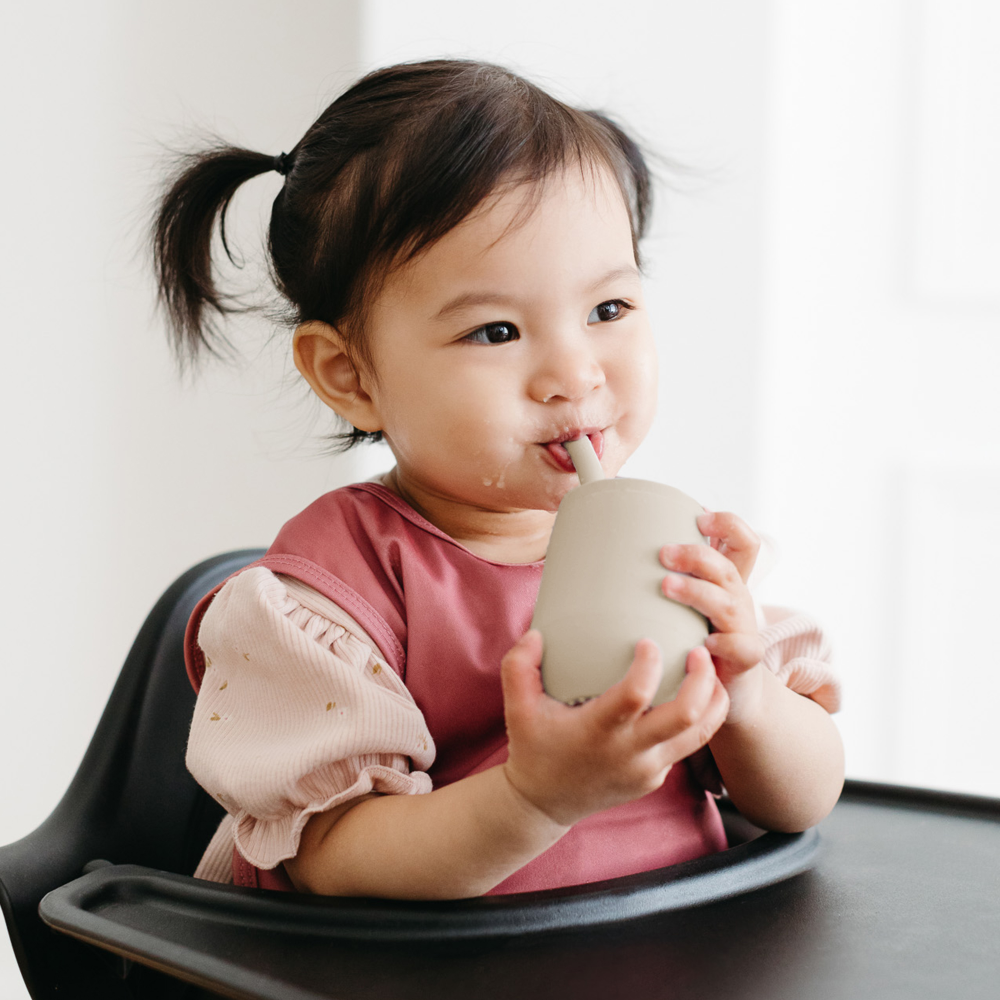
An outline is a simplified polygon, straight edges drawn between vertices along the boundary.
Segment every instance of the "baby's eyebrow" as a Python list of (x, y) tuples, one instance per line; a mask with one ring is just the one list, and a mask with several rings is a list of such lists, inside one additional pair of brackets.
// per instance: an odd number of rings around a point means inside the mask
[(431, 319), (439, 320), (466, 308), (485, 305), (506, 305), (513, 301), (511, 297), (500, 293), (471, 291), (460, 294), (447, 302)]
[(629, 264), (613, 268), (601, 276), (591, 285), (586, 288), (586, 291), (591, 292), (596, 290), (611, 282), (620, 278), (631, 278), (640, 279), (640, 274), (636, 264)]
[[(466, 308), (482, 306), (505, 306), (515, 301), (514, 297), (500, 292), (478, 291), (468, 291), (460, 294), (451, 299), (434, 314), (432, 321), (440, 320)], [(640, 273), (634, 263), (613, 268), (603, 274), (592, 283), (583, 288), (583, 293), (591, 293), (611, 282), (621, 278), (640, 279)]]

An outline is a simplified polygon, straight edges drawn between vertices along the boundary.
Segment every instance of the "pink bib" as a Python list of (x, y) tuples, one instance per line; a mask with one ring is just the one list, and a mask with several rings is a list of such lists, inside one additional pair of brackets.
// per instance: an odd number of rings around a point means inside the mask
[[(429, 774), (436, 788), (505, 761), (507, 752), (500, 679), (500, 659), (529, 627), (544, 563), (500, 564), (477, 556), (433, 526), (396, 495), (377, 483), (359, 483), (328, 493), (286, 523), (259, 565), (307, 584), (345, 610), (367, 631), (388, 664), (399, 674), (423, 713), (438, 752)], [(584, 819), (552, 847), (492, 890), (494, 895), (590, 882), (653, 869), (725, 849), (726, 839), (716, 805), (684, 761), (673, 767), (661, 789), (641, 799)], [(205, 666), (196, 642), (198, 626), (218, 587), (198, 604), (189, 622), (186, 645), (188, 674), (198, 690)], [(234, 881), (266, 888), (291, 889), (282, 867), (264, 872), (234, 855)]]

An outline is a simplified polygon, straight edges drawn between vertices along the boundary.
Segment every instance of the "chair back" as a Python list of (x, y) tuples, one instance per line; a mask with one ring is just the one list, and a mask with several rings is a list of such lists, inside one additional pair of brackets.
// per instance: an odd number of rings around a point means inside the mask
[[(133, 863), (190, 876), (224, 812), (198, 785), (184, 766), (185, 750), (195, 697), (184, 668), (183, 643), (186, 623), (197, 601), (227, 577), (262, 554), (260, 550), (242, 550), (207, 559), (181, 576), (157, 602), (137, 635), (77, 773), (56, 809), (31, 835), (0, 849), (0, 902), (25, 982), (34, 1000), (99, 996), (108, 999), (134, 996), (133, 981), (126, 987), (120, 961), (47, 929), (37, 914), (38, 903), (47, 892), (79, 876), (89, 862), (102, 858), (116, 864)], [(187, 987), (176, 982), (162, 994), (150, 988), (148, 995), (182, 996)]]

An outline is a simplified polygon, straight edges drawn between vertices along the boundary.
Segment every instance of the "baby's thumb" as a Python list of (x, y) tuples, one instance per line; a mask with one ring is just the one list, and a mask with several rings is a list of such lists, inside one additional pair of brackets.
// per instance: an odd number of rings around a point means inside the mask
[(542, 636), (537, 630), (531, 629), (504, 655), (501, 664), (501, 678), (504, 701), (507, 706), (512, 707), (532, 702), (544, 693), (540, 670), (542, 654)]
[(612, 726), (623, 724), (643, 714), (649, 707), (658, 690), (663, 671), (661, 651), (656, 643), (648, 638), (637, 641), (632, 662), (625, 676), (596, 701)]

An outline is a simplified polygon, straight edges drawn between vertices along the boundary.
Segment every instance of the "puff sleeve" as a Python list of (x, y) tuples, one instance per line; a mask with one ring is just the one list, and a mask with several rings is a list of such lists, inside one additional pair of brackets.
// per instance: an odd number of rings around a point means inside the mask
[(841, 704), (841, 681), (831, 665), (831, 647), (828, 639), (818, 624), (805, 614), (777, 606), (762, 606), (758, 611), (759, 633), (765, 648), (763, 663), (792, 690), (814, 700), (831, 713), (839, 711)]
[(194, 711), (187, 752), (187, 766), (196, 779), (228, 812), (195, 874), (199, 877), (228, 882), (233, 845), (254, 866), (268, 870), (297, 853), (301, 832), (310, 816), (372, 791), (385, 794), (422, 794), (433, 788), (427, 770), (436, 753), (422, 713), (398, 675), (389, 667), (363, 629), (339, 607), (299, 582), (257, 566), (229, 580), (212, 602), (201, 624), (197, 642), (205, 654), (206, 672)]

